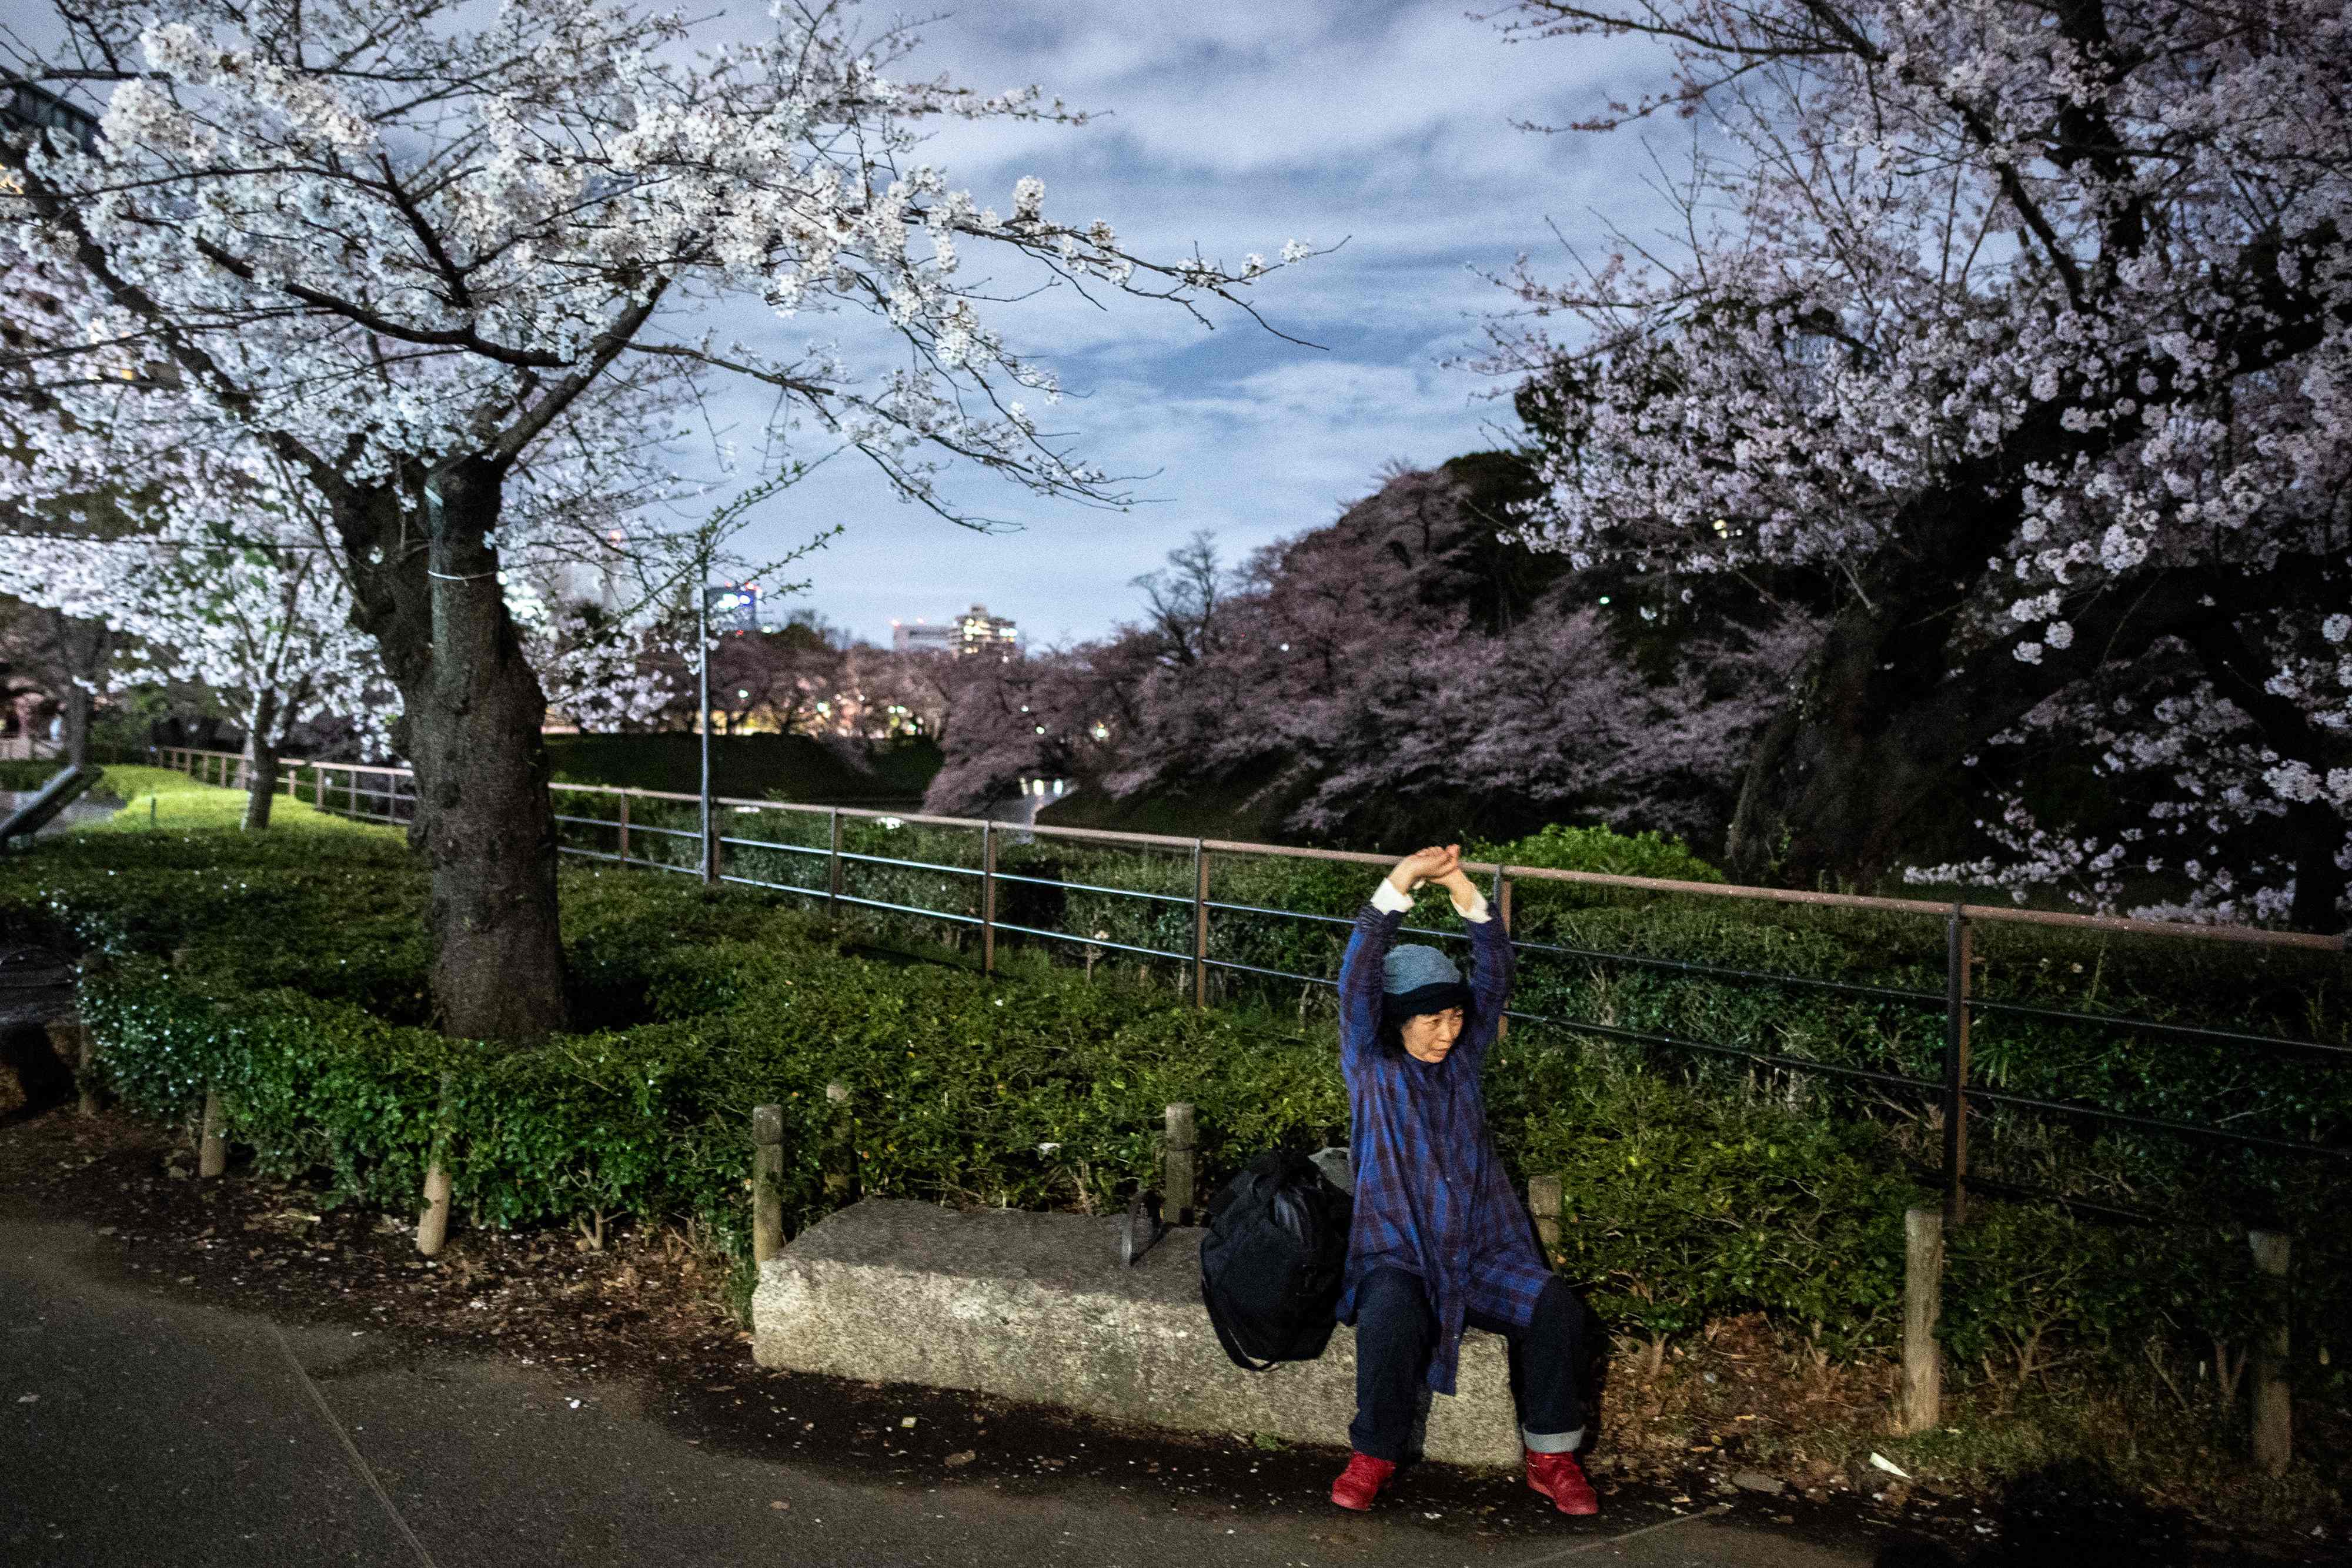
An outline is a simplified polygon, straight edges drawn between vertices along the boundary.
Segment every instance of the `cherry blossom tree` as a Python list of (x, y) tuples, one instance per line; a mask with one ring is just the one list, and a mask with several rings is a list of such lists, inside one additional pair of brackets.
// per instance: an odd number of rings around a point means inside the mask
[(1529, 493), (1523, 469), (1499, 455), (1475, 455), (1432, 470), (1391, 469), (1381, 489), (1329, 525), (1266, 549), (1233, 571), (1202, 537), (1172, 550), (1168, 569), (1139, 580), (1146, 616), (1114, 638), (972, 673), (952, 694), (944, 766), (927, 798), (933, 810), (971, 810), (1027, 776), (1077, 776), (1115, 797), (1190, 795), (1255, 811), (1289, 832), (1348, 843), (1425, 841), (1433, 835), (1515, 837), (1553, 820), (1671, 831), (1711, 846), (1728, 818), (1738, 766), (1817, 625), (1801, 612), (1674, 619), (1496, 538), (1510, 499)]
[[(187, 446), (264, 446), (320, 495), (355, 616), (403, 698), (403, 748), (419, 774), (418, 838), (433, 866), (434, 993), (442, 1027), (467, 1037), (534, 1037), (565, 1021), (541, 685), (499, 576), (562, 538), (585, 560), (610, 530), (583, 497), (665, 492), (680, 412), (730, 378), (772, 399), (771, 446), (862, 453), (904, 499), (962, 518), (940, 480), (948, 464), (973, 464), (1054, 497), (1115, 504), (1122, 492), (1040, 420), (1058, 393), (1052, 373), (1011, 350), (992, 313), (1027, 283), (1147, 296), (1196, 311), (1287, 261), (1150, 260), (1124, 248), (1110, 226), (1050, 218), (1038, 181), (1020, 181), (1004, 213), (982, 204), (918, 158), (920, 131), (942, 119), (1080, 120), (1032, 89), (992, 97), (887, 74), (911, 36), (854, 33), (846, 5), (780, 3), (772, 33), (721, 43), (679, 15), (572, 0), (515, 0), (491, 9), (435, 0), (394, 8), (299, 0), (77, 0), (47, 18), (56, 47), (0, 43), (0, 82), (81, 94), (104, 112), (94, 146), (47, 136), (24, 151), (10, 216), (73, 310), (73, 332), (5, 366), (26, 430), (15, 497), (42, 500)], [(757, 300), (783, 319), (845, 313), (894, 350), (722, 340), (689, 319), (701, 305)]]
[[(1978, 800), (2020, 793), (1994, 738), (2026, 732), (2086, 758), (2120, 789), (2147, 789), (2152, 819), (2089, 851), (2188, 877), (2206, 891), (2191, 903), (2340, 927), (2352, 863), (2352, 674), (2342, 613), (2352, 600), (2352, 261), (2345, 223), (2352, 185), (2352, 38), (2332, 2), (2106, 5), (2103, 0), (1521, 0), (1510, 25), (1521, 39), (1647, 36), (1678, 62), (1663, 92), (1595, 113), (1585, 131), (1691, 118), (1695, 150), (1675, 187), (1686, 224), (1658, 241), (1606, 234), (1575, 246), (1580, 275), (1562, 281), (1524, 266), (1513, 280), (1527, 309), (1498, 325), (1491, 368), (1523, 379), (1520, 406), (1544, 435), (1546, 494), (1524, 512), (1525, 538), (1582, 566), (1643, 571), (1669, 594), (1714, 580), (1809, 578), (1835, 611), (1801, 680), (1750, 757), (1729, 851), (1736, 872), (1791, 876), (1876, 879)], [(2077, 836), (2012, 808), (2001, 818), (2013, 846)]]
[[(109, 497), (110, 528), (77, 528), (68, 519), (0, 535), (0, 591), (106, 629), (116, 650), (111, 675), (118, 685), (182, 683), (201, 686), (225, 704), (246, 736), (247, 831), (266, 830), (280, 779), (278, 756), (289, 731), (306, 720), (331, 715), (353, 723), (382, 745), (391, 695), (371, 643), (350, 624), (350, 598), (338, 573), (314, 491), (266, 457), (256, 455), (247, 469), (228, 476), (185, 473), (149, 496)], [(173, 503), (197, 496), (207, 501), (197, 512)], [(217, 509), (229, 497), (236, 510)]]

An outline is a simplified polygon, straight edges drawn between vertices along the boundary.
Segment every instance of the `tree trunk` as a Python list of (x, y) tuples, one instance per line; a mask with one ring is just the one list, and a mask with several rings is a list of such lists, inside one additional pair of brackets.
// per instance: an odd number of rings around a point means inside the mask
[(55, 640), (60, 672), (64, 677), (62, 751), (64, 759), (72, 767), (89, 767), (96, 692), (103, 680), (110, 643), (108, 626), (101, 621), (85, 620), (53, 612)]
[[(1989, 731), (1957, 682), (1919, 685), (1889, 669), (1892, 639), (1883, 620), (1857, 603), (1838, 617), (1786, 706), (1758, 738), (1727, 838), (1728, 866), (1738, 880), (1803, 885), (1832, 883), (1862, 890), (1876, 883), (1896, 861), (1951, 834), (1966, 810), (1959, 758)], [(1931, 665), (1940, 674), (1940, 649)]]
[(499, 515), (501, 475), (486, 462), (461, 462), (441, 471), (425, 509), (428, 550), (394, 552), (401, 538), (414, 539), (417, 519), (390, 487), (355, 497), (350, 516), (339, 518), (352, 561), (370, 563), (356, 578), (355, 623), (375, 637), (404, 701), (404, 747), (417, 780), (413, 839), (432, 868), (428, 924), (436, 949), (432, 983), (439, 1028), (453, 1037), (526, 1040), (562, 1029), (566, 1022), (565, 974), (557, 912), (555, 827), (548, 785), (551, 768), (541, 736), (547, 703), (525, 659), (497, 579), (499, 561), (486, 537)]
[(275, 691), (264, 691), (250, 716), (244, 754), (247, 800), (241, 825), (243, 831), (256, 832), (268, 830), (279, 779), (279, 763), (277, 747), (272, 739), (278, 716), (279, 700)]
[(68, 682), (63, 702), (61, 749), (63, 761), (75, 768), (85, 768), (89, 766), (89, 737), (92, 704), (90, 694), (78, 683)]
[[(2193, 651), (2219, 692), (2250, 717), (2266, 745), (2324, 773), (2352, 763), (2352, 748), (2263, 688), (2268, 668), (2241, 627), (2326, 580), (2323, 563), (2290, 556), (2262, 574), (2184, 567), (2155, 572), (2064, 608), (2076, 632), (2072, 648), (2031, 665), (2015, 660), (2004, 638), (1973, 649), (1957, 648), (1944, 631), (1958, 620), (1960, 593), (1885, 584), (1874, 604), (1856, 598), (1839, 613), (1788, 704), (1758, 739), (1728, 838), (1730, 871), (1742, 880), (1871, 886), (1903, 859), (1940, 859), (1957, 852), (1967, 806), (1962, 758), (2103, 661), (2125, 665), (2164, 638), (2177, 638)], [(2342, 817), (2322, 802), (2294, 805), (2285, 817), (2298, 867), (2291, 923), (2305, 930), (2340, 931), (2347, 873), (2335, 862), (2347, 832)], [(1959, 575), (1949, 559), (1913, 572), (1914, 582), (1953, 582)]]

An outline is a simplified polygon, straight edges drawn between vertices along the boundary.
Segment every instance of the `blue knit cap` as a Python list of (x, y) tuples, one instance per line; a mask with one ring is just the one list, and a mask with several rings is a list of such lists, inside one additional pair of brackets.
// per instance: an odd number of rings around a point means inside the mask
[(1401, 1023), (1411, 1017), (1468, 1006), (1469, 991), (1456, 965), (1440, 951), (1426, 946), (1407, 946), (1392, 948), (1385, 956), (1383, 969), (1383, 1012), (1388, 1021)]

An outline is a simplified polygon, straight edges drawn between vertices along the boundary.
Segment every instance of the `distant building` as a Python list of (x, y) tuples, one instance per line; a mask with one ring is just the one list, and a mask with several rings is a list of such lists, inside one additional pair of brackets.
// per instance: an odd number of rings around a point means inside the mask
[(935, 625), (919, 618), (912, 623), (893, 620), (893, 648), (899, 652), (942, 652), (957, 656), (993, 653), (1002, 660), (1019, 654), (1021, 647), (1017, 627), (1011, 619), (991, 616), (982, 604), (975, 603), (968, 612)]
[(5, 100), (0, 100), (0, 132), (18, 136), (30, 132), (52, 130), (62, 131), (86, 152), (95, 146), (100, 121), (97, 117), (51, 92), (29, 84), (20, 84), (12, 89)]

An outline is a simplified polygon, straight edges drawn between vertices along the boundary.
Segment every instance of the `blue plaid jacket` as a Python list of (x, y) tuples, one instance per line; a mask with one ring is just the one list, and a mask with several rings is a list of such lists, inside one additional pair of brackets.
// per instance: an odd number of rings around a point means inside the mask
[(1399, 1267), (1422, 1278), (1439, 1325), (1426, 1381), (1435, 1393), (1453, 1395), (1465, 1312), (1525, 1327), (1551, 1273), (1536, 1249), (1529, 1221), (1496, 1155), (1486, 1128), (1481, 1074), (1508, 998), (1513, 954), (1499, 911), (1468, 926), (1474, 948), (1469, 984), (1472, 997), (1461, 1034), (1444, 1061), (1433, 1065), (1412, 1059), (1382, 1027), (1382, 965), (1403, 917), (1367, 904), (1357, 916), (1339, 978), (1341, 1060), (1350, 1101), (1356, 1205), (1339, 1319), (1353, 1323), (1357, 1287), (1376, 1268)]

